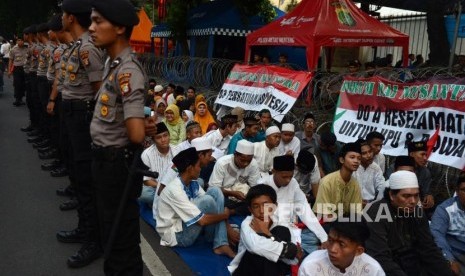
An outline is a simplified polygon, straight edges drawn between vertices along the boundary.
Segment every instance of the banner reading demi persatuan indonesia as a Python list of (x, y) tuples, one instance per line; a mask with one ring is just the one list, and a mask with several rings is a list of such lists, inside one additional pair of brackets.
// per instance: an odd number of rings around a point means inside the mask
[(407, 155), (407, 143), (412, 140), (417, 141), (421, 140), (429, 141), (434, 147), (428, 160), (461, 169), (465, 169), (465, 79), (431, 79), (423, 82), (403, 83), (393, 82), (380, 77), (364, 78), (345, 77), (340, 92), (338, 104), (334, 119), (333, 129), (339, 141), (346, 142), (352, 142), (360, 138), (364, 138), (370, 131), (377, 131), (385, 135), (385, 139), (382, 153), (393, 156)]
[(311, 79), (311, 73), (307, 72), (297, 71), (275, 66), (261, 66), (235, 65), (229, 74), (224, 84), (217, 97), (215, 103), (232, 107), (241, 107), (247, 110), (259, 111), (263, 109), (269, 109), (271, 113), (272, 118), (281, 123), (284, 116), (292, 107), (298, 97)]

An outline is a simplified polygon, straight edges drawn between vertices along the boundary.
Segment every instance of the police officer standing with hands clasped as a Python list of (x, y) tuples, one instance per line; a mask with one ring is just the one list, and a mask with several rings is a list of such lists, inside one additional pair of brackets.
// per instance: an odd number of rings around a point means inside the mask
[[(144, 105), (146, 77), (140, 64), (132, 53), (129, 42), (133, 27), (138, 24), (139, 20), (134, 7), (128, 0), (101, 0), (93, 2), (93, 10), (91, 15), (92, 23), (89, 29), (93, 43), (98, 47), (105, 49), (108, 56), (105, 65), (102, 85), (96, 97), (96, 104), (90, 130), (94, 147), (94, 157), (92, 165), (92, 170), (96, 187), (96, 198), (103, 244), (107, 251), (105, 256), (104, 271), (106, 275), (143, 275), (143, 266), (140, 248), (139, 208), (137, 202), (141, 190), (142, 176), (135, 176), (129, 169), (134, 160), (140, 160), (140, 155), (142, 151), (142, 143), (146, 134), (151, 136), (156, 134), (155, 118), (144, 119)], [(109, 238), (120, 204), (124, 207), (114, 240)], [(125, 194), (125, 187), (129, 184), (129, 193)]]

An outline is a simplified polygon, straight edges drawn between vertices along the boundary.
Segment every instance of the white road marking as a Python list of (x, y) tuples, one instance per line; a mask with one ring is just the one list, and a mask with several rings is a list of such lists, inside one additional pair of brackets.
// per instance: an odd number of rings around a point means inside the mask
[(152, 276), (165, 276), (172, 275), (164, 265), (152, 248), (145, 239), (141, 233), (140, 236), (141, 242), (140, 245), (142, 254), (142, 258), (146, 266), (149, 270)]

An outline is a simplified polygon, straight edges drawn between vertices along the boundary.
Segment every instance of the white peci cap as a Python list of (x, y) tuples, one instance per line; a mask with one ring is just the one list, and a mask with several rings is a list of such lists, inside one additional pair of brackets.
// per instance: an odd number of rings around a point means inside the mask
[(212, 150), (212, 145), (211, 140), (204, 137), (200, 137), (192, 140), (191, 142), (192, 148), (193, 146), (196, 150), (198, 152), (206, 150)]
[(281, 130), (281, 131), (285, 132), (283, 131), (291, 132), (295, 132), (295, 128), (294, 124), (288, 123), (286, 123), (282, 125)]
[(413, 188), (419, 188), (418, 181), (416, 174), (412, 172), (408, 171), (399, 171), (392, 173), (389, 178), (389, 187), (391, 190), (395, 190)]
[(268, 128), (267, 128), (265, 133), (266, 135), (267, 136), (268, 136), (275, 133), (280, 133), (280, 131), (278, 127), (276, 126), (272, 126)]
[(163, 86), (161, 85), (156, 85), (154, 89), (154, 92), (159, 92), (163, 90)]
[(242, 140), (241, 140), (237, 143), (236, 152), (246, 155), (253, 155), (254, 153), (254, 144), (244, 139)]

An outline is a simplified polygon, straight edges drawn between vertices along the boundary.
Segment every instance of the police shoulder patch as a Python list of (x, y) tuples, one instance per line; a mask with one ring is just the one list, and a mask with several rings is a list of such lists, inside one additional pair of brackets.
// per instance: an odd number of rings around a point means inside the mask
[(124, 96), (128, 95), (131, 91), (130, 81), (131, 73), (120, 73), (122, 74), (118, 74), (118, 81), (121, 91), (122, 95)]
[(88, 66), (90, 65), (89, 56), (89, 51), (81, 51), (80, 53), (80, 57), (84, 65), (84, 66)]

